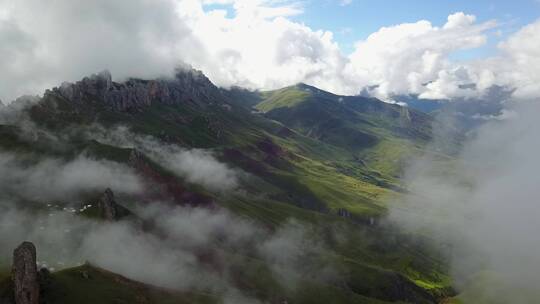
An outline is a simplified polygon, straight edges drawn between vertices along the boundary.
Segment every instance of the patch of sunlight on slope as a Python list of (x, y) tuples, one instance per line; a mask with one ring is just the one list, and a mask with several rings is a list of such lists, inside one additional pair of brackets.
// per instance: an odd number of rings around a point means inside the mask
[(307, 91), (301, 89), (295, 86), (278, 90), (266, 92), (262, 93), (264, 101), (256, 105), (256, 109), (263, 112), (267, 112), (274, 109), (287, 107), (288, 108), (293, 107), (305, 101), (311, 94)]

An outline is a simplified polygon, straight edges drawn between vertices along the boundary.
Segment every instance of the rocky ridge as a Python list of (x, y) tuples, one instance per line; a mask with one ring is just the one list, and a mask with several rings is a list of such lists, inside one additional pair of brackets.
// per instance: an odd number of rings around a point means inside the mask
[(64, 83), (59, 87), (47, 91), (45, 95), (51, 94), (60, 96), (74, 103), (97, 102), (102, 102), (110, 109), (118, 111), (136, 111), (153, 104), (173, 104), (189, 102), (200, 105), (206, 105), (215, 102), (222, 102), (227, 99), (222, 93), (202, 72), (195, 70), (178, 69), (174, 78), (161, 78), (153, 80), (147, 80), (131, 78), (124, 82), (113, 82), (110, 71), (104, 71), (73, 83)]

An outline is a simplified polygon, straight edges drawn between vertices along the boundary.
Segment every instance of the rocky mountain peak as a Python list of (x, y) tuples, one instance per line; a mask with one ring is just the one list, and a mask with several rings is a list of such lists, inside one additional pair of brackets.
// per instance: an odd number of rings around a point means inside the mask
[(46, 94), (55, 94), (76, 103), (104, 103), (106, 107), (118, 111), (136, 111), (155, 103), (168, 104), (173, 104), (189, 102), (201, 105), (205, 105), (217, 102), (222, 102), (225, 98), (221, 91), (200, 71), (186, 68), (177, 69), (173, 78), (161, 78), (150, 80), (132, 78), (122, 82), (113, 82), (110, 71), (105, 71), (92, 75), (74, 83), (64, 83), (59, 87), (47, 92)]
[(32, 242), (24, 242), (14, 250), (13, 257), (12, 278), (14, 289), (14, 299), (16, 304), (38, 304), (40, 292), (39, 277), (36, 264), (36, 248)]
[(71, 100), (80, 102), (86, 95), (90, 95), (96, 97), (100, 97), (104, 98), (112, 85), (112, 77), (109, 71), (103, 71), (97, 74), (94, 74), (88, 77), (85, 77), (81, 80), (75, 83), (71, 83), (65, 82), (58, 88), (55, 89), (59, 94), (68, 99)]

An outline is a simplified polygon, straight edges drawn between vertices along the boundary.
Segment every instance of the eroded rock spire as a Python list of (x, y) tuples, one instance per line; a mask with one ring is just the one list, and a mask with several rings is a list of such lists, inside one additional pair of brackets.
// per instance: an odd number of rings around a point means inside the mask
[(36, 264), (36, 248), (32, 242), (24, 242), (15, 249), (13, 255), (12, 278), (14, 290), (14, 296), (15, 304), (38, 304), (39, 302), (40, 289), (39, 282), (39, 277)]

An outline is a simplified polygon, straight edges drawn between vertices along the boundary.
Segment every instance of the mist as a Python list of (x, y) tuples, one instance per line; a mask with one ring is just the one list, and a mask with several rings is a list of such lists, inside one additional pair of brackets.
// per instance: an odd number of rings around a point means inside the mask
[(72, 160), (65, 160), (58, 158), (36, 158), (32, 155), (17, 154), (0, 151), (0, 197), (17, 197), (28, 200), (46, 202), (50, 200), (63, 202), (75, 199), (80, 195), (85, 193), (100, 192), (109, 187), (113, 188), (120, 193), (133, 194), (139, 193), (142, 189), (142, 184), (139, 178), (132, 169), (119, 163), (103, 160), (95, 160), (81, 154)]
[(224, 210), (211, 210), (188, 207), (173, 207), (157, 202), (146, 205), (140, 205), (134, 210), (141, 219), (154, 221), (158, 232), (143, 231), (130, 221), (106, 222), (88, 219), (73, 213), (55, 209), (51, 207), (49, 211), (36, 213), (16, 207), (16, 205), (4, 200), (0, 205), (0, 238), (2, 242), (0, 249), (0, 265), (9, 265), (12, 250), (24, 239), (34, 242), (38, 250), (38, 264), (53, 271), (89, 263), (142, 282), (176, 290), (198, 290), (212, 293), (231, 303), (259, 303), (255, 299), (243, 294), (234, 285), (235, 268), (254, 259), (270, 264), (271, 274), (287, 288), (293, 288), (304, 272), (295, 272), (302, 269), (303, 262), (315, 249), (321, 252), (322, 247), (310, 247), (312, 235), (308, 233), (309, 227), (290, 222), (273, 232), (252, 221), (238, 217)]
[[(72, 158), (23, 152), (0, 151), (0, 266), (6, 268), (10, 266), (12, 250), (24, 239), (33, 242), (38, 250), (38, 265), (54, 271), (77, 266), (87, 262), (138, 281), (176, 290), (199, 290), (216, 294), (226, 303), (258, 303), (256, 299), (244, 294), (234, 286), (234, 277), (240, 265), (255, 260), (267, 266), (272, 277), (279, 282), (284, 282), (284, 288), (295, 288), (296, 284), (309, 270), (306, 257), (324, 251), (310, 227), (296, 223), (285, 223), (273, 231), (253, 221), (242, 218), (218, 207), (211, 209), (175, 206), (168, 202), (152, 201), (138, 202), (136, 196), (144, 191), (144, 182), (134, 169), (125, 164), (93, 157), (84, 151)], [(25, 115), (24, 106), (15, 103), (0, 110), (1, 123), (15, 125), (20, 129), (17, 136), (28, 145), (36, 145), (37, 138), (46, 137), (47, 146), (59, 147), (76, 139), (95, 140), (118, 147), (135, 149), (186, 181), (223, 195), (239, 190), (239, 175), (246, 174), (217, 160), (212, 150), (186, 149), (175, 144), (163, 142), (154, 137), (136, 134), (124, 127), (106, 129), (99, 125), (69, 129), (62, 133), (52, 133), (36, 125)], [(107, 222), (81, 216), (80, 210), (88, 194), (100, 193), (110, 187), (121, 199), (119, 203), (128, 205), (137, 217), (138, 221)], [(139, 226), (140, 221), (151, 223), (152, 229), (148, 231)], [(39, 203), (38, 210), (21, 202), (26, 201)]]
[[(431, 153), (413, 162), (407, 172), (404, 181), (412, 193), (393, 203), (389, 219), (417, 233), (431, 237), (438, 245), (440, 250), (450, 261), (456, 287), (463, 292), (462, 298), (468, 303), (531, 303), (540, 296), (537, 286), (540, 279), (540, 220), (539, 189), (540, 153), (540, 103), (522, 101), (508, 108), (504, 119), (495, 118), (471, 133), (458, 154), (449, 158), (437, 152)], [(443, 151), (437, 149), (441, 141), (434, 140), (433, 151)]]
[(94, 125), (84, 130), (85, 138), (97, 140), (103, 143), (118, 146), (125, 148), (135, 148), (142, 152), (148, 157), (165, 168), (169, 169), (178, 176), (184, 178), (191, 183), (200, 185), (211, 191), (224, 193), (232, 191), (238, 188), (240, 175), (245, 174), (236, 169), (234, 169), (216, 159), (212, 151), (200, 149), (187, 149), (171, 143), (165, 143), (151, 136), (135, 134), (126, 127), (118, 126), (112, 129), (106, 129), (98, 125)]

